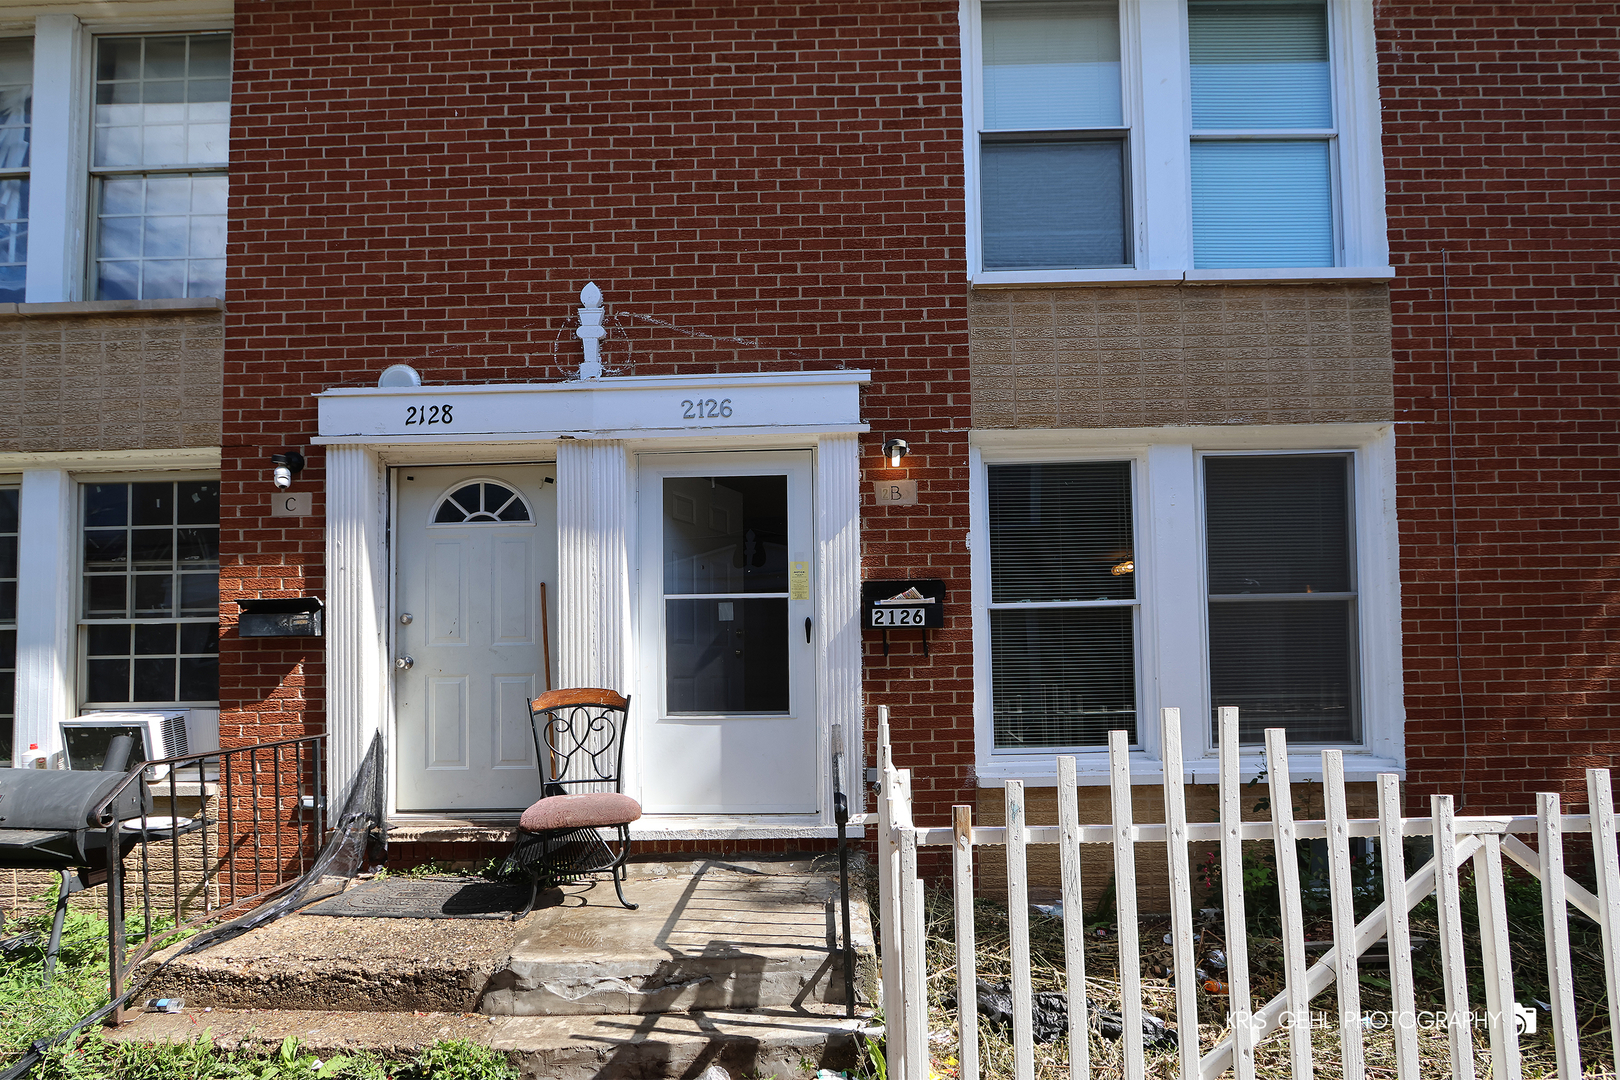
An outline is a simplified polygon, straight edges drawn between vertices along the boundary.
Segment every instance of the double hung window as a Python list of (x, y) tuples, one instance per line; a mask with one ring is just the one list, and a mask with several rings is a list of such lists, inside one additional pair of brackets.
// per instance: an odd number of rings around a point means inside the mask
[(1335, 136), (1326, 11), (1324, 3), (1233, 3), (1226, 0), (1188, 0), (1192, 141), (1190, 154), (1194, 267), (1333, 266), (1336, 251), (1332, 179)]
[(998, 749), (1102, 745), (1111, 729), (1124, 728), (1136, 736), (1136, 596), (1130, 462), (1065, 462), (989, 466), (989, 517), (992, 571), (989, 609), (993, 649), (995, 744)]
[(968, 161), (971, 272), (982, 283), (1231, 277), (1234, 270), (1268, 270), (1262, 277), (1324, 276), (1317, 267), (1357, 267), (1356, 276), (1388, 276), (1380, 141), (1370, 5), (1340, 0), (975, 0), (967, 25), (966, 154)]
[(1005, 2), (985, 5), (982, 22), (983, 92), (979, 159), (984, 266), (990, 269), (1033, 269), (1128, 265), (1127, 237), (1126, 131), (1122, 113), (1119, 11), (1115, 3)]
[(217, 480), (82, 484), (81, 640), (83, 661), (81, 698), (87, 706), (114, 706), (126, 704), (211, 704), (218, 699), (218, 539), (219, 485)]
[[(1055, 446), (1032, 461), (997, 450), (983, 466), (979, 526), (989, 551), (973, 544), (985, 663), (980, 667), (980, 766), (1104, 747), (1110, 730), (1122, 730), (1156, 757), (1158, 708), (1180, 708), (1184, 751), (1191, 763), (1215, 747), (1215, 709), (1236, 705), (1244, 744), (1260, 744), (1265, 728), (1284, 728), (1291, 744), (1344, 747), (1389, 755), (1400, 692), (1376, 685), (1370, 692), (1382, 725), (1370, 733), (1365, 722), (1366, 612), (1372, 610), (1374, 671), (1385, 671), (1393, 660), (1379, 635), (1398, 635), (1398, 605), (1389, 602), (1396, 582), (1378, 576), (1373, 609), (1365, 606), (1363, 540), (1376, 566), (1392, 546), (1381, 522), (1357, 519), (1358, 453), (1387, 454), (1387, 435), (1376, 433), (1364, 451), (1208, 449), (1173, 443), (1156, 444), (1125, 459), (1061, 459)], [(1383, 484), (1376, 465), (1363, 483)], [(1217, 447), (1238, 441), (1216, 436)]]
[(94, 125), (92, 158), (97, 236), (94, 274), (95, 294), (99, 299), (136, 299), (222, 296), (224, 287), (228, 148), (229, 144), (230, 35), (215, 33), (98, 38), (96, 45)]
[(13, 738), (15, 727), (15, 687), (16, 677), (19, 490), (15, 487), (0, 488), (0, 765), (9, 764), (13, 759)]
[(27, 256), (30, 151), (33, 95), (33, 43), (31, 38), (0, 38), (0, 302), (14, 303), (24, 300)]

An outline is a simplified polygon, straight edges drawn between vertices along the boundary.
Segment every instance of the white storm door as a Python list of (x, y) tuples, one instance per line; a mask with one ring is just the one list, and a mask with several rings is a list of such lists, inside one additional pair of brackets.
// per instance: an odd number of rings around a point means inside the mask
[(638, 710), (640, 795), (647, 814), (807, 815), (819, 812), (819, 738), (814, 696), (813, 551), (810, 453), (797, 451), (643, 456), (639, 475), (641, 706)]
[(545, 466), (403, 468), (396, 470), (396, 588), (393, 621), (394, 657), (410, 657), (410, 667), (394, 667), (396, 807), (402, 811), (480, 812), (523, 809), (539, 797), (540, 785), (526, 703), (548, 687), (544, 668), (549, 636), (542, 626), (541, 586), (545, 584), (554, 600), (557, 558), (554, 468)]

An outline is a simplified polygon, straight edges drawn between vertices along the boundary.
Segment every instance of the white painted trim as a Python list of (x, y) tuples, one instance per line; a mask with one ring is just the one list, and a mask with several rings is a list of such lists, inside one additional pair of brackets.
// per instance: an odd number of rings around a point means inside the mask
[[(632, 560), (634, 463), (622, 442), (570, 440), (557, 445), (558, 522), (558, 658), (559, 688), (603, 687), (640, 698), (632, 647)], [(646, 716), (647, 703), (638, 700), (632, 704), (637, 716)], [(627, 776), (627, 785), (633, 789), (635, 777)], [(626, 753), (627, 765), (634, 757)]]
[[(871, 380), (867, 370), (824, 372), (766, 373), (696, 376), (636, 376), (549, 383), (403, 387), (337, 388), (318, 394), (319, 442), (415, 443), (466, 441), (499, 442), (562, 438), (643, 438), (866, 430), (860, 419), (859, 386)], [(452, 409), (452, 419), (422, 424), (420, 410), (432, 409), (436, 419), (441, 405)], [(688, 417), (693, 401), (709, 401), (710, 410), (699, 418)]]
[[(1133, 782), (1150, 783), (1159, 773), (1149, 719), (1165, 706), (1183, 709), (1182, 749), (1188, 776), (1214, 776), (1217, 764), (1210, 738), (1207, 627), (1199, 453), (1206, 451), (1347, 452), (1354, 456), (1362, 744), (1344, 748), (1349, 779), (1373, 779), (1380, 771), (1404, 774), (1405, 758), (1394, 424), (1361, 424), (1008, 431), (970, 432), (970, 532), (975, 694), (974, 716), (976, 776), (983, 787), (1011, 778), (1042, 785), (1055, 782), (1054, 750), (1030, 753), (997, 752), (994, 747), (988, 599), (990, 586), (987, 463), (1134, 458), (1143, 476), (1136, 486), (1141, 612), (1138, 646), (1138, 750), (1133, 752)], [(1108, 766), (1106, 749), (1074, 753), (1083, 783), (1105, 783)], [(1299, 747), (1302, 758), (1291, 766), (1298, 777), (1320, 776), (1319, 747)]]
[[(1008, 780), (1020, 781), (1027, 787), (1053, 787), (1057, 782), (1055, 763), (1057, 754), (1022, 755), (1023, 761), (1010, 757), (979, 769), (977, 773), (978, 787), (999, 789)], [(1404, 761), (1375, 754), (1358, 753), (1347, 750), (1344, 755), (1346, 781), (1372, 783), (1382, 774), (1406, 775)], [(1288, 763), (1292, 783), (1322, 782), (1321, 752), (1290, 748)], [(1076, 760), (1078, 781), (1081, 786), (1101, 786), (1108, 783), (1108, 759), (1106, 751), (1101, 753), (1073, 754)], [(1129, 756), (1132, 785), (1163, 784), (1163, 767), (1157, 754), (1133, 753)], [(1218, 760), (1213, 757), (1184, 765), (1184, 784), (1215, 784), (1219, 774)], [(1264, 757), (1250, 751), (1258, 748), (1245, 747), (1240, 762), (1241, 777), (1246, 782), (1264, 774), (1267, 766)]]
[[(386, 610), (389, 588), (385, 473), (376, 455), (360, 447), (333, 447), (326, 456), (327, 489), (326, 552), (328, 612), (326, 627), (328, 764), (329, 806), (341, 806), (373, 736), (380, 732), (386, 745), (393, 721)], [(390, 804), (394, 788), (390, 758), (390, 767), (385, 781)]]
[(981, 270), (971, 275), (970, 284), (975, 288), (1001, 288), (1062, 285), (1099, 287), (1110, 286), (1176, 285), (1182, 284), (1184, 275), (1180, 270), (1107, 268), (1103, 269), (990, 271)]
[(77, 551), (75, 481), (67, 471), (47, 468), (23, 472), (19, 500), (18, 608), (14, 748), (13, 764), (20, 765), (29, 743), (38, 743), (42, 751), (51, 756), (61, 751), (57, 721), (76, 715), (74, 589)]
[(100, 472), (198, 470), (217, 474), (221, 466), (221, 450), (215, 446), (166, 450), (0, 452), (0, 472), (34, 469), (63, 469), (77, 473)]
[[(1122, 4), (1122, 23), (1135, 29), (1136, 53), (1125, 68), (1137, 86), (1127, 88), (1128, 95), (1139, 100), (1141, 111), (1134, 122), (1132, 142), (1141, 146), (1141, 152), (1133, 161), (1133, 168), (1141, 167), (1142, 175), (1132, 180), (1139, 199), (1133, 207), (1139, 239), (1139, 267), (1180, 278), (1180, 270), (1191, 265), (1192, 253), (1189, 128), (1190, 122), (1188, 75), (1185, 61), (1186, 9), (1182, 0), (1144, 0)], [(1177, 57), (1175, 64), (1164, 64), (1164, 57)]]
[(1348, 266), (1383, 267), (1389, 260), (1380, 100), (1378, 88), (1378, 56), (1375, 29), (1375, 5), (1364, 0), (1338, 0), (1329, 4), (1330, 39), (1334, 44), (1335, 105), (1339, 142), (1338, 194), (1343, 238), (1343, 260)]
[[(817, 605), (817, 699), (820, 729), (822, 791), (831, 792), (831, 753), (842, 751), (846, 765), (844, 772), (849, 814), (864, 812), (862, 750), (860, 588), (860, 478), (858, 438), (851, 434), (832, 434), (819, 438), (813, 476), (815, 531), (818, 555), (814, 578)], [(832, 823), (831, 798), (822, 798), (824, 822)], [(833, 745), (834, 732), (842, 732), (842, 746)]]
[(35, 23), (34, 75), (29, 214), (29, 249), (25, 293), (28, 303), (76, 301), (82, 298), (86, 241), (90, 35), (72, 14), (40, 14)]
[(1394, 267), (1378, 265), (1356, 265), (1352, 266), (1285, 268), (1202, 269), (1188, 271), (1185, 276), (1186, 284), (1266, 284), (1387, 281), (1396, 278)]

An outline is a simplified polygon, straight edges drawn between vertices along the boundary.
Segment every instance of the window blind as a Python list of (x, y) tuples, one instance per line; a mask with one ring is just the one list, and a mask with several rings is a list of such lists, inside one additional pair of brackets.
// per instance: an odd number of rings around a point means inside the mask
[(1211, 456), (1204, 459), (1206, 539), (1212, 705), (1240, 708), (1240, 739), (1246, 743), (1261, 742), (1266, 727), (1286, 728), (1291, 742), (1359, 742), (1351, 457), (1336, 455)]
[(983, 122), (985, 130), (1086, 129), (1121, 125), (1120, 37), (1117, 4), (995, 3), (984, 5), (982, 17)]
[(1292, 267), (1334, 265), (1333, 210), (1328, 142), (1324, 141), (1194, 141), (1191, 146), (1194, 264), (1196, 268)]
[[(1191, 1), (1188, 7), (1191, 109), (1195, 137), (1191, 146), (1194, 266), (1203, 269), (1334, 265), (1335, 259), (1332, 157), (1333, 108), (1325, 5), (1318, 3), (1228, 3)], [(1261, 138), (1255, 132), (1289, 133), (1287, 137)]]
[(986, 269), (1031, 269), (1125, 265), (1126, 255), (1124, 156), (1122, 139), (1073, 141), (983, 142), (980, 159), (983, 260)]
[(1325, 129), (1333, 126), (1326, 19), (1323, 5), (1194, 3), (1188, 7), (1192, 122), (1194, 130), (1249, 129)]
[(1135, 574), (1124, 569), (1131, 561), (1133, 544), (1129, 462), (994, 465), (989, 468), (992, 603), (1135, 599)]
[(1129, 462), (1070, 462), (992, 466), (988, 469), (991, 553), (991, 626), (995, 745), (1007, 749), (1103, 745), (1111, 729), (1125, 729), (1135, 740), (1136, 696), (1135, 642), (1136, 596)]

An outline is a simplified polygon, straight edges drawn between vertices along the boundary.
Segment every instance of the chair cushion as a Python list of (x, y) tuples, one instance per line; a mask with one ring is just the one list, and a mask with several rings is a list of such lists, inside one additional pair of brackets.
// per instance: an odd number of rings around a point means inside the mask
[(614, 792), (556, 795), (541, 799), (522, 813), (519, 824), (522, 830), (530, 832), (621, 825), (636, 821), (641, 815), (641, 805), (630, 796)]

